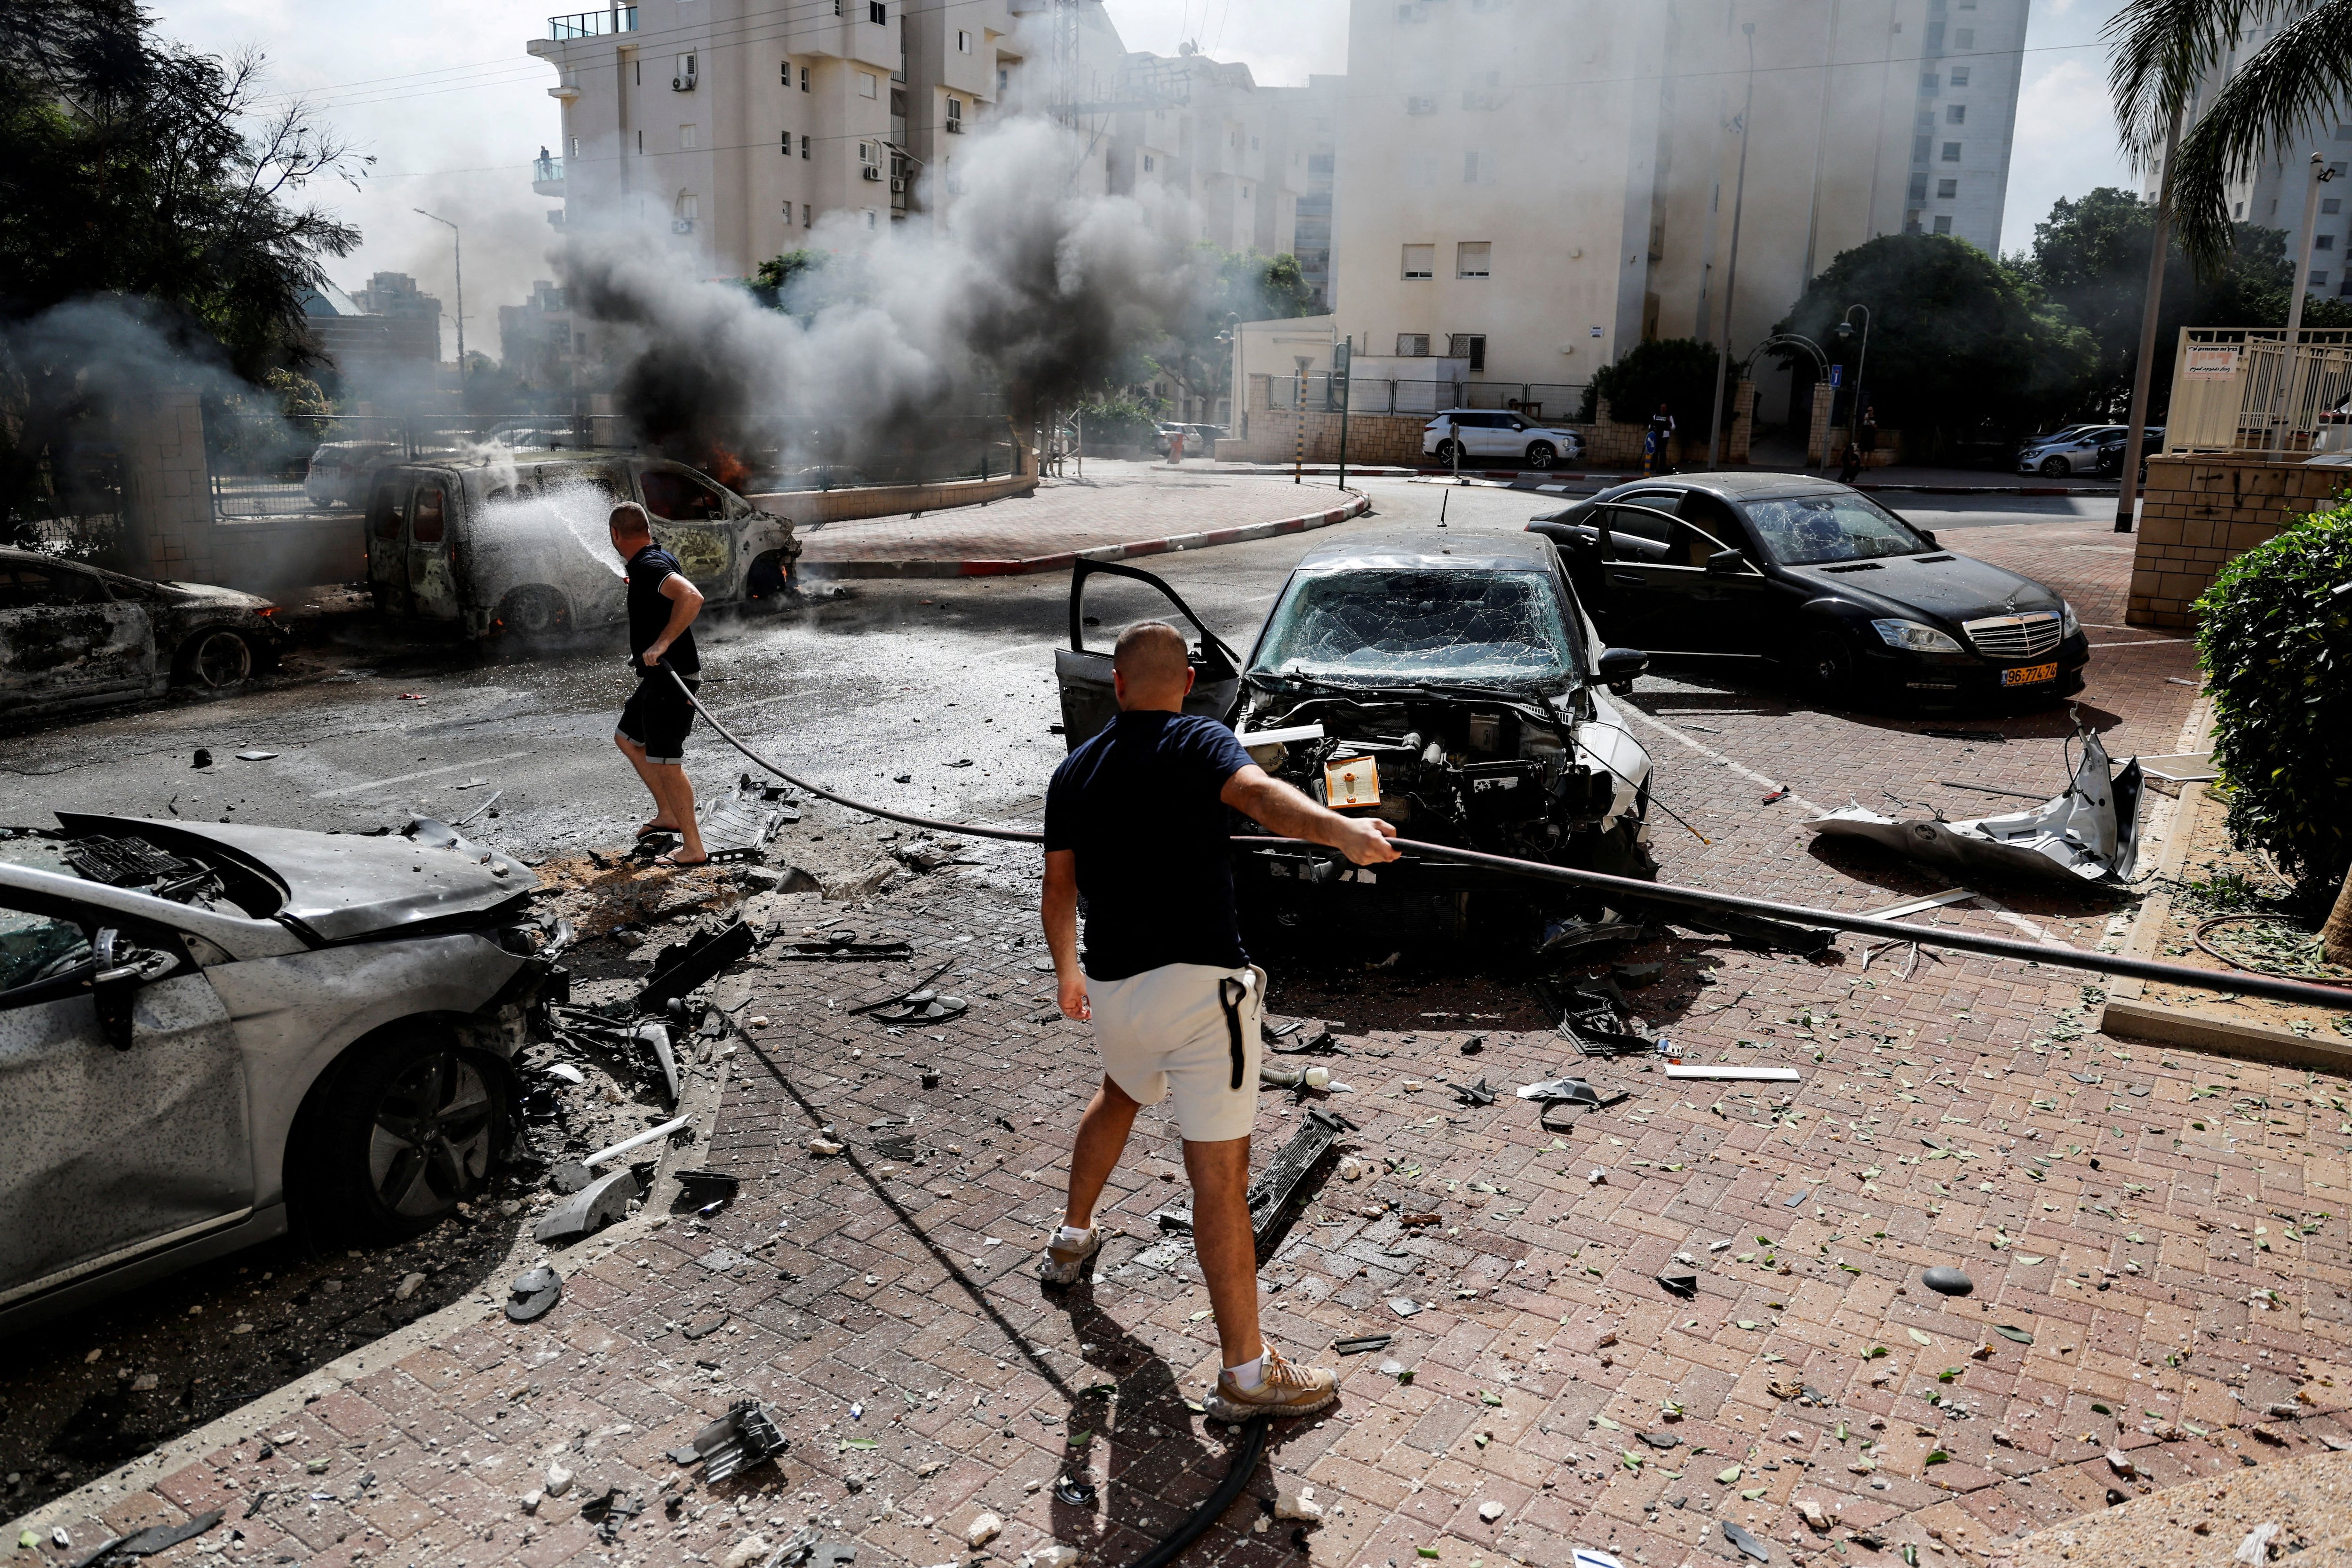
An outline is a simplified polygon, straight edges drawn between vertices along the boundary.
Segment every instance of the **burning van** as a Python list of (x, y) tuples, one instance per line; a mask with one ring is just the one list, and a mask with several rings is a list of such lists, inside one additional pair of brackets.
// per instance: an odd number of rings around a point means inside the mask
[(565, 450), (538, 452), (493, 449), (383, 466), (373, 474), (364, 524), (370, 589), (377, 608), (388, 614), (462, 626), (468, 636), (549, 636), (624, 620), (625, 584), (609, 541), (607, 519), (615, 503), (633, 500), (646, 506), (656, 541), (678, 558), (686, 576), (715, 605), (772, 602), (783, 594), (802, 548), (788, 520), (757, 510), (732, 490), (682, 463), (626, 453)]

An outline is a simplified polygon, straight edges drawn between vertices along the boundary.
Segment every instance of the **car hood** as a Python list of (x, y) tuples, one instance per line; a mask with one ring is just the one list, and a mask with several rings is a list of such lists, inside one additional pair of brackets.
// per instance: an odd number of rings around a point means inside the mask
[(58, 820), (69, 835), (137, 836), (164, 848), (202, 858), (226, 855), (276, 884), (285, 895), (277, 917), (316, 942), (333, 943), (409, 931), (430, 924), (482, 922), (527, 899), (541, 884), (530, 868), (430, 819), (417, 819), (402, 834), (367, 836), (223, 824), (202, 824), (59, 812)]
[(2063, 602), (2058, 594), (2031, 578), (1974, 558), (1940, 552), (1926, 556), (1886, 557), (1867, 563), (1844, 563), (1790, 568), (1792, 576), (1823, 593), (1861, 605), (1885, 615), (1958, 623), (1979, 617), (2060, 608)]
[(239, 608), (257, 611), (273, 605), (273, 601), (264, 596), (212, 584), (177, 581), (167, 581), (157, 584), (175, 604), (222, 608)]

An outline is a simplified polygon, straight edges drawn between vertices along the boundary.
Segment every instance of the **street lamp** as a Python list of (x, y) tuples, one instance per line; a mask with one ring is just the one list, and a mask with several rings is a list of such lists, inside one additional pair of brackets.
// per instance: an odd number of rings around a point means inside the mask
[(1864, 406), (1863, 400), (1864, 373), (1866, 369), (1867, 344), (1872, 315), (1866, 305), (1857, 303), (1849, 307), (1835, 328), (1837, 337), (1843, 342), (1853, 339), (1853, 316), (1856, 310), (1863, 314), (1863, 322), (1853, 402), (1848, 428), (1852, 439)]
[(459, 387), (462, 403), (467, 367), (463, 323), (464, 320), (462, 286), (462, 258), (461, 240), (457, 226), (450, 220), (420, 209), (411, 209), (420, 216), (450, 227), (453, 233), (453, 258), (455, 268), (457, 337), (459, 374)]
[(2280, 425), (2280, 407), (2283, 403), (2284, 425), (2277, 434), (2282, 453), (2291, 445), (2296, 414), (2293, 384), (2299, 353), (2302, 318), (2315, 243), (2321, 188), (2336, 175), (2321, 153), (2313, 153), (2310, 161), (2311, 176), (2303, 219), (2302, 245), (2292, 288), (2290, 311), (2284, 337), (2284, 363), (2273, 400), (2271, 425)]
[(1716, 468), (1724, 413), (1732, 320), (1744, 195), (1745, 173), (1748, 160), (1749, 121), (1752, 116), (1755, 23), (1742, 23), (1748, 48), (1748, 74), (1745, 101), (1740, 120), (1741, 145), (1735, 195), (1735, 207), (1727, 260), (1724, 306), (1724, 331), (1719, 347), (1717, 384), (1709, 437), (1707, 468)]
[(1238, 312), (1229, 312), (1227, 337), (1234, 355), (1232, 414), (1236, 435), (1245, 441), (1248, 436), (1247, 424), (1245, 353)]

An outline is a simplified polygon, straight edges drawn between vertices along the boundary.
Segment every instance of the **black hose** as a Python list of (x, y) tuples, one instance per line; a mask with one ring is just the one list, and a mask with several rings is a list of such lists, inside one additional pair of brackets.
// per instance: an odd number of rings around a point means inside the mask
[[(1685, 888), (1398, 837), (1390, 840), (1397, 848), (1431, 858), (1478, 867), (1512, 876), (1615, 894), (1630, 900), (1740, 912), (1849, 932), (2094, 973), (2341, 1010), (2352, 1009), (2352, 988), (2258, 975), (2231, 973), (1937, 928), (1933, 929), (1698, 889)], [(795, 785), (837, 804), (887, 819), (943, 831), (1026, 843), (1042, 843), (1043, 834), (1028, 830), (984, 827), (912, 816), (856, 801), (794, 778), (759, 755), (711, 718), (712, 728), (749, 759)], [(1235, 844), (1317, 847), (1280, 837), (1235, 835)], [(710, 717), (689, 690), (687, 698), (706, 719)]]
[(1226, 1511), (1244, 1489), (1262, 1457), (1267, 1438), (1271, 1417), (1261, 1414), (1244, 1424), (1242, 1446), (1215, 1490), (1172, 1531), (1132, 1564), (1130, 1568), (1165, 1568)]

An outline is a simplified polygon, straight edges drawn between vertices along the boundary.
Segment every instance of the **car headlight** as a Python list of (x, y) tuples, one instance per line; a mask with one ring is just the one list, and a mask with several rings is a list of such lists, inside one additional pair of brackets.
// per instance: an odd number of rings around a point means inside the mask
[(2076, 614), (2070, 603), (2062, 600), (2062, 640), (2072, 637), (2078, 633), (2080, 626)]
[(1930, 653), (1959, 653), (1963, 650), (1958, 642), (1946, 633), (1927, 626), (1905, 620), (1885, 619), (1871, 621), (1872, 626), (1888, 646), (1915, 652)]

